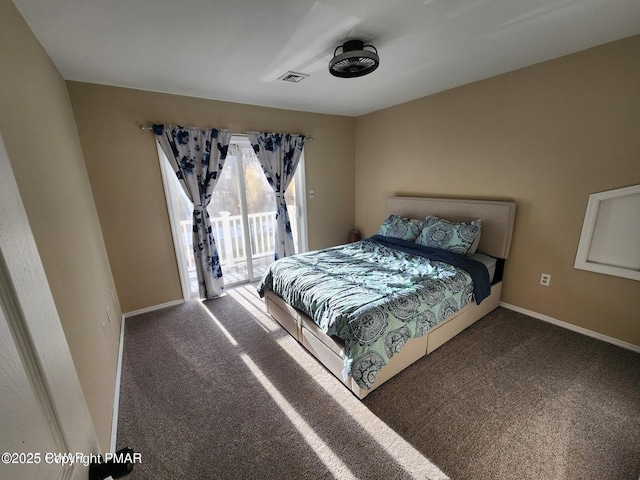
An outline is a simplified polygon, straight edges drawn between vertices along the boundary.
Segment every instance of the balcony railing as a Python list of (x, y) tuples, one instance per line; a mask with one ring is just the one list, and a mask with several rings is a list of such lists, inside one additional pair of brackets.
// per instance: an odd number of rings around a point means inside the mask
[[(221, 212), (219, 217), (209, 217), (214, 235), (223, 272), (229, 283), (246, 279), (246, 268), (247, 258), (242, 225), (242, 216)], [(262, 268), (254, 269), (254, 276), (258, 276), (262, 273), (256, 270), (264, 270), (272, 260), (275, 251), (274, 234), (276, 227), (275, 212), (263, 212), (248, 215), (248, 225), (250, 238), (251, 258), (254, 264), (259, 263)], [(190, 274), (195, 272), (195, 268), (192, 244), (192, 221), (180, 221), (182, 242)], [(295, 243), (297, 235), (295, 207), (289, 207), (289, 214)], [(244, 270), (244, 278), (236, 278), (242, 277), (241, 270)]]

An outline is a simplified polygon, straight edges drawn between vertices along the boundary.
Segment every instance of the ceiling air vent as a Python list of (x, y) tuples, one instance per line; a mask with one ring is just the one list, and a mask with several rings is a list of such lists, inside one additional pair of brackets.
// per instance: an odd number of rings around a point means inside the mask
[(311, 75), (302, 73), (295, 72), (290, 71), (280, 77), (279, 76), (279, 80), (288, 82), (297, 83), (298, 83)]

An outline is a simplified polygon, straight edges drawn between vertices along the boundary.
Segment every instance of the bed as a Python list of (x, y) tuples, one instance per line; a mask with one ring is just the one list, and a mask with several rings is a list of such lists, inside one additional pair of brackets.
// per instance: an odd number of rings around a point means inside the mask
[[(352, 243), (281, 259), (273, 263), (257, 287), (269, 314), (348, 388), (361, 399), (420, 358), (432, 352), (499, 305), (504, 264), (509, 254), (516, 209), (515, 202), (505, 201), (393, 196), (387, 199), (387, 217), (377, 235)], [(463, 249), (451, 242), (442, 247), (428, 243), (427, 232), (435, 239), (434, 228), (443, 224), (452, 224), (462, 239)], [(473, 234), (470, 238), (463, 235), (472, 230)], [(342, 265), (343, 258), (353, 263)], [(404, 229), (398, 234), (398, 225)]]

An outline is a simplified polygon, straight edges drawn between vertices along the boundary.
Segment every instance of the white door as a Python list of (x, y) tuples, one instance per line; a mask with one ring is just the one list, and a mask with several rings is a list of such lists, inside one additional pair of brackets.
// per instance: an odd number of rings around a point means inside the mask
[(100, 452), (97, 439), (45, 274), (27, 218), (3, 141), (0, 134), (0, 423), (0, 479), (88, 479), (88, 462)]

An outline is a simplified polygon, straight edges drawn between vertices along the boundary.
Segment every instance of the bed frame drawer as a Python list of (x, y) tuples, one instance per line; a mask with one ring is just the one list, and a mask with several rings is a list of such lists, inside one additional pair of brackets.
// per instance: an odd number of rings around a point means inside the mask
[(450, 318), (435, 326), (428, 334), (428, 341), (427, 354), (429, 354), (488, 313), (498, 307), (502, 286), (502, 281), (491, 286), (491, 294), (478, 305), (474, 302), (469, 304)]
[(469, 324), (469, 313), (468, 309), (463, 309), (453, 317), (436, 326), (435, 328), (428, 333), (428, 337), (427, 354), (431, 353), (466, 328)]
[(311, 353), (337, 378), (347, 385), (349, 385), (349, 379), (345, 382), (343, 379), (342, 373), (344, 366), (343, 358), (338, 355), (334, 352), (307, 329), (302, 328), (302, 337), (301, 344)]
[(265, 296), (265, 300), (269, 314), (283, 327), (298, 341), (301, 341), (301, 318), (297, 311), (293, 308), (287, 305), (282, 300), (278, 301), (274, 296), (276, 295), (267, 293)]
[(345, 354), (344, 342), (331, 336), (326, 335), (323, 330), (307, 317), (301, 317), (301, 327), (302, 331), (307, 330), (339, 357), (344, 358)]

